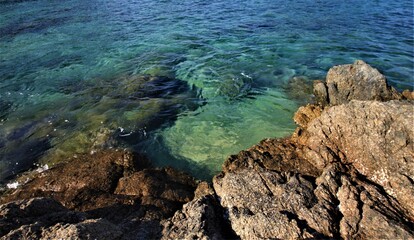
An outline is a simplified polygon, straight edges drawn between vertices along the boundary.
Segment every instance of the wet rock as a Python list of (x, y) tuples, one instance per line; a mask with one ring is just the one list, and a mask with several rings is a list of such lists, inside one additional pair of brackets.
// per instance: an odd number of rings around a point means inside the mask
[(289, 98), (294, 99), (302, 103), (310, 102), (312, 98), (312, 84), (310, 80), (307, 77), (303, 76), (295, 76), (288, 81), (285, 87), (285, 89), (289, 97)]
[[(51, 196), (62, 203), (65, 206), (81, 210), (85, 210), (96, 207), (106, 207), (100, 205), (98, 200), (100, 196), (99, 194), (92, 195), (89, 200), (83, 203), (83, 199), (77, 199), (81, 193), (90, 190), (103, 194), (112, 193), (120, 177), (122, 177), (124, 172), (132, 169), (132, 156), (127, 153), (113, 151), (111, 152), (102, 152), (92, 155), (82, 155), (66, 164), (59, 165), (52, 169), (37, 176), (31, 181), (6, 198), (3, 202), (10, 200), (23, 199), (33, 197)], [(113, 202), (108, 202), (107, 205), (113, 204)]]
[(34, 198), (29, 200), (22, 200), (8, 203), (0, 206), (0, 214), (1, 218), (0, 223), (1, 228), (0, 235), (4, 239), (114, 239), (122, 236), (122, 229), (115, 225), (104, 219), (86, 219), (90, 217), (88, 214), (68, 210), (55, 200), (48, 198)]
[[(357, 60), (354, 64), (342, 65), (332, 67), (328, 72), (326, 78), (325, 88), (321, 82), (317, 82), (315, 85), (314, 91), (316, 98), (323, 105), (327, 100), (330, 105), (337, 105), (346, 103), (352, 100), (369, 100), (386, 101), (394, 99), (401, 99), (400, 94), (393, 88), (387, 84), (386, 79), (378, 70), (372, 67), (361, 60)], [(326, 90), (327, 88), (327, 97), (326, 94)]]
[(21, 200), (5, 204), (0, 206), (0, 236), (5, 236), (4, 239), (23, 238), (39, 238), (41, 235), (41, 228), (46, 228), (53, 225), (58, 222), (71, 223), (76, 223), (86, 219), (86, 215), (82, 213), (72, 212), (65, 208), (58, 202), (49, 198), (33, 198), (28, 200)]

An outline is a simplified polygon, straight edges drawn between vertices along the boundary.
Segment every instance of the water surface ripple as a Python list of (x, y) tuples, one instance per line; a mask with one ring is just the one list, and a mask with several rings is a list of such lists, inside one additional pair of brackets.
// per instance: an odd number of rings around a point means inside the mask
[(51, 164), (74, 155), (105, 147), (127, 147), (146, 153), (158, 165), (171, 165), (191, 172), (200, 178), (206, 178), (218, 171), (225, 157), (249, 146), (266, 137), (279, 137), (288, 135), (295, 127), (291, 118), (298, 105), (309, 99), (309, 85), (312, 79), (323, 78), (330, 67), (362, 59), (382, 71), (397, 89), (413, 89), (414, 61), (413, 0), (390, 1), (382, 0), (317, 1), (303, 0), (296, 1), (268, 0), (249, 1), (221, 0), (204, 1), (200, 0), (134, 0), (50, 1), (46, 0), (26, 1), (0, 0), (0, 181), (10, 178), (15, 174), (39, 164)]

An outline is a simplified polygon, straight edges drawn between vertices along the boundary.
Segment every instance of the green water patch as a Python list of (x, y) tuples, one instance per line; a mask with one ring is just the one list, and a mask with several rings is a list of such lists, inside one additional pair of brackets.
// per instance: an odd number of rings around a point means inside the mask
[(157, 129), (175, 119), (180, 112), (197, 109), (199, 100), (196, 96), (196, 91), (189, 88), (186, 82), (176, 79), (165, 77), (154, 77), (146, 75), (126, 75), (122, 74), (115, 79), (91, 79), (80, 84), (76, 87), (68, 85), (55, 93), (26, 95), (24, 93), (10, 92), (2, 97), (2, 105), (5, 105), (0, 131), (0, 157), (1, 161), (0, 170), (1, 176), (0, 181), (7, 179), (38, 164), (45, 164), (52, 165), (69, 159), (78, 154), (91, 153), (97, 150), (110, 147), (127, 146), (122, 144), (124, 139), (131, 140), (131, 136), (135, 137), (134, 142), (139, 141), (141, 135), (148, 131)]
[(286, 93), (273, 89), (263, 89), (255, 97), (231, 100), (225, 97), (219, 97), (209, 100), (207, 104), (192, 112), (181, 113), (172, 126), (152, 132), (147, 140), (140, 144), (140, 148), (146, 150), (145, 153), (159, 165), (169, 165), (186, 170), (198, 177), (208, 180), (221, 169), (222, 164), (229, 155), (234, 154), (255, 144), (264, 138), (289, 136), (296, 127), (291, 119), (298, 106), (296, 102), (288, 99)]

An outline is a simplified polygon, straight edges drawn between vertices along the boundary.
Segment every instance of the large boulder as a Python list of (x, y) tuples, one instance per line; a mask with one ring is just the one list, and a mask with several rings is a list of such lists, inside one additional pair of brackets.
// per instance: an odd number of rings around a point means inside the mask
[(299, 110), (304, 114), (308, 113), (311, 117), (302, 122), (301, 128), (289, 139), (267, 139), (249, 149), (230, 157), (224, 164), (223, 172), (215, 177), (213, 181), (215, 190), (222, 206), (226, 209), (232, 229), (243, 239), (279, 238), (283, 239), (316, 238), (408, 239), (414, 237), (413, 208), (411, 202), (414, 197), (414, 171), (413, 147), (414, 134), (412, 130), (414, 115), (412, 102), (402, 101), (379, 102), (373, 101), (351, 101), (350, 103), (325, 109), (320, 116), (315, 116), (315, 106), (308, 106), (308, 110)]
[(326, 83), (317, 80), (314, 84), (314, 91), (319, 105), (309, 105), (299, 108), (294, 118), (299, 127), (291, 137), (283, 139), (267, 139), (252, 147), (228, 158), (223, 167), (223, 172), (216, 176), (213, 181), (215, 190), (221, 205), (226, 211), (233, 231), (242, 239), (258, 239), (269, 238), (286, 239), (319, 238), (370, 239), (414, 239), (414, 208), (410, 201), (414, 198), (414, 133), (412, 129), (414, 120), (414, 105), (412, 101), (403, 101), (394, 99), (409, 99), (407, 93), (402, 97), (386, 83), (386, 79), (375, 69), (360, 60), (353, 64), (334, 67), (329, 71)]
[(410, 203), (414, 197), (414, 187), (413, 183), (414, 169), (414, 135), (413, 126), (414, 118), (413, 103), (406, 101), (391, 101), (387, 102), (367, 101), (352, 101), (347, 104), (332, 107), (323, 112), (321, 116), (309, 123), (305, 132), (300, 135), (297, 140), (303, 147), (303, 156), (317, 168), (322, 169), (336, 161), (351, 165), (369, 180), (379, 185), (391, 196), (397, 199), (406, 209), (409, 216), (414, 219), (414, 206)]
[(354, 64), (341, 65), (332, 67), (328, 72), (326, 78), (326, 83), (319, 81), (314, 83), (314, 93), (316, 97), (316, 100), (323, 104), (337, 105), (346, 103), (352, 100), (371, 100), (386, 101), (394, 99), (400, 99), (401, 96), (395, 89), (388, 85), (385, 76), (383, 75), (376, 69), (361, 60), (357, 60)]
[[(3, 197), (2, 202), (49, 195), (56, 199), (35, 199), (13, 202), (0, 206), (0, 235), (7, 239), (12, 238), (149, 239), (155, 238), (172, 239), (326, 239), (414, 239), (414, 208), (411, 202), (414, 197), (414, 133), (412, 129), (414, 118), (414, 102), (391, 99), (408, 99), (397, 94), (387, 85), (383, 76), (360, 60), (352, 65), (339, 66), (330, 71), (328, 85), (320, 81), (316, 83), (319, 99), (330, 106), (308, 105), (300, 108), (294, 118), (299, 126), (292, 136), (284, 139), (266, 139), (254, 146), (228, 158), (223, 166), (223, 171), (213, 178), (213, 188), (206, 183), (200, 183), (194, 193), (196, 185), (193, 178), (170, 168), (154, 169), (143, 169), (142, 159), (125, 152), (110, 151), (89, 155), (82, 155), (73, 161), (43, 173), (14, 192)], [(368, 97), (360, 99), (364, 90)], [(353, 83), (346, 89), (346, 81)], [(50, 205), (48, 210), (42, 205)]]

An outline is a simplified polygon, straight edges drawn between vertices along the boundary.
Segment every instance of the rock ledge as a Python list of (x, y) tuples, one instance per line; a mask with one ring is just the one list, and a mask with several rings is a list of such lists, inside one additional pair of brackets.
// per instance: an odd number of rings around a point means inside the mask
[(170, 168), (156, 169), (144, 167), (142, 158), (123, 151), (105, 151), (92, 156), (86, 155), (43, 173), (14, 192), (2, 197), (0, 209), (0, 239), (27, 238), (120, 239), (302, 239), (414, 239), (414, 135), (414, 111), (413, 92), (405, 91), (401, 94), (387, 84), (385, 77), (377, 70), (362, 61), (357, 61), (353, 64), (333, 67), (328, 73), (326, 81), (315, 81), (314, 88), (316, 103), (299, 108), (294, 118), (298, 127), (291, 137), (283, 139), (266, 139), (254, 146), (228, 158), (224, 164), (222, 172), (214, 177), (212, 186), (205, 182), (197, 184), (190, 176)]

